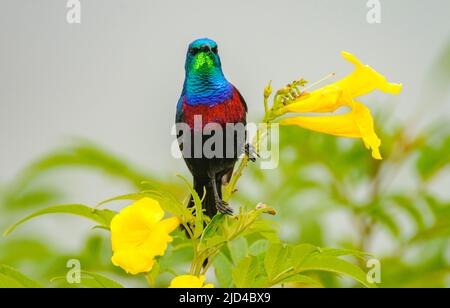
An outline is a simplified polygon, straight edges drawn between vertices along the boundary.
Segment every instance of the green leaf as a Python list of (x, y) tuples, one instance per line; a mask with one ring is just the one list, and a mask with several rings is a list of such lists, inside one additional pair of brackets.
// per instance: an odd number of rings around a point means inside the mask
[(189, 220), (191, 217), (191, 212), (170, 193), (162, 188), (158, 188), (158, 190), (146, 190), (141, 192), (122, 195), (111, 198), (103, 201), (96, 205), (96, 209), (103, 205), (110, 202), (128, 200), (136, 201), (145, 197), (152, 198), (158, 201), (163, 210), (174, 215), (179, 216), (184, 216)]
[(258, 261), (256, 257), (250, 256), (241, 260), (233, 270), (232, 275), (234, 283), (238, 288), (249, 288), (253, 286), (255, 282), (258, 272)]
[(156, 280), (160, 274), (161, 272), (161, 268), (159, 263), (157, 262), (155, 262), (150, 272), (146, 273), (145, 274), (146, 279), (150, 286), (153, 288), (156, 286)]
[(105, 288), (124, 288), (122, 285), (114, 281), (109, 278), (97, 273), (82, 271), (82, 280), (87, 279), (92, 279), (99, 284), (100, 287)]
[(291, 251), (291, 253), (289, 257), (289, 266), (291, 266), (295, 269), (296, 269), (304, 263), (307, 258), (311, 256), (313, 253), (318, 251), (316, 247), (314, 245), (306, 244), (301, 244), (294, 246)]
[(217, 213), (210, 222), (204, 230), (201, 239), (202, 241), (206, 240), (214, 236), (216, 233), (220, 225), (225, 218), (225, 215), (220, 213)]
[(51, 281), (53, 284), (58, 282), (57, 287), (60, 288), (124, 288), (122, 285), (114, 281), (109, 278), (97, 273), (82, 271), (80, 279), (81, 278), (79, 283), (68, 283), (66, 277), (64, 276), (52, 278)]
[(410, 241), (412, 243), (441, 238), (446, 239), (450, 236), (450, 226), (447, 221), (443, 222), (439, 222), (437, 223), (433, 226), (416, 234)]
[(315, 246), (308, 244), (301, 244), (294, 246), (288, 246), (279, 243), (273, 244), (267, 250), (264, 261), (264, 268), (269, 280), (269, 284), (279, 284), (279, 278), (290, 272), (295, 274), (298, 268), (314, 253), (318, 251)]
[(202, 234), (203, 230), (203, 210), (201, 200), (197, 193), (194, 189), (186, 179), (180, 175), (178, 175), (183, 181), (189, 189), (194, 201), (195, 207), (195, 223), (194, 236), (195, 238), (199, 238)]
[(238, 264), (240, 260), (248, 256), (248, 244), (245, 238), (244, 237), (240, 237), (232, 241), (228, 242), (228, 247), (230, 251), (231, 257), (234, 263), (234, 264)]
[(16, 191), (9, 191), (5, 194), (4, 198), (1, 202), (9, 209), (21, 209), (33, 207), (46, 204), (55, 203), (63, 194), (54, 188), (42, 188), (35, 188), (26, 190)]
[(289, 247), (282, 244), (272, 244), (268, 249), (264, 261), (264, 266), (267, 276), (271, 280), (281, 273), (287, 269), (286, 261), (288, 257), (290, 252)]
[(340, 259), (336, 257), (326, 256), (318, 256), (318, 257), (307, 259), (298, 272), (316, 271), (320, 271), (329, 272), (346, 275), (361, 283), (363, 285), (370, 288), (374, 287), (374, 285), (367, 282), (366, 273), (357, 266), (347, 261)]
[(78, 204), (69, 204), (65, 205), (59, 205), (53, 206), (37, 211), (14, 224), (6, 230), (3, 236), (6, 236), (12, 232), (15, 228), (33, 218), (44, 215), (51, 214), (68, 214), (80, 216), (94, 221), (98, 223), (102, 226), (109, 228), (112, 219), (116, 214), (116, 212), (109, 210), (97, 210), (84, 205)]
[(425, 228), (425, 222), (423, 216), (423, 215), (420, 210), (416, 207), (415, 202), (416, 204), (417, 200), (412, 200), (408, 197), (403, 195), (395, 195), (393, 196), (392, 197), (392, 201), (409, 214), (412, 219), (413, 219), (419, 230)]
[(49, 248), (47, 243), (43, 240), (39, 241), (31, 238), (12, 238), (7, 241), (3, 241), (0, 245), (0, 259), (3, 263), (8, 264), (21, 264), (21, 262), (30, 262), (39, 263), (44, 262), (50, 259), (55, 253)]
[(57, 168), (74, 166), (77, 167), (84, 167), (99, 170), (109, 175), (128, 180), (138, 188), (142, 181), (149, 178), (149, 176), (131, 168), (130, 164), (87, 141), (83, 140), (77, 140), (75, 144), (57, 150), (50, 153), (34, 163), (23, 173), (21, 183), (29, 182), (42, 173), (49, 170)]
[(270, 243), (268, 240), (264, 239), (260, 239), (251, 244), (249, 248), (249, 254), (253, 256), (257, 256), (262, 254), (265, 253), (270, 245)]
[(37, 282), (32, 280), (24, 275), (13, 268), (6, 265), (0, 264), (0, 288), (42, 288), (41, 284)]
[[(248, 217), (251, 219), (255, 219), (251, 225), (251, 227), (246, 229), (242, 234), (245, 236), (249, 236), (254, 234), (258, 234), (260, 235), (271, 242), (280, 242), (276, 229), (274, 228), (276, 224), (273, 221), (261, 218), (262, 217), (254, 217), (256, 218)], [(254, 211), (256, 212), (252, 214), (254, 215), (259, 215), (263, 213)]]
[(147, 197), (149, 195), (141, 192), (139, 193), (134, 193), (122, 195), (111, 198), (110, 198), (99, 203), (94, 207), (97, 208), (98, 208), (105, 204), (112, 202), (117, 201), (129, 200), (136, 201), (142, 198)]
[(373, 255), (363, 252), (357, 250), (349, 249), (345, 249), (325, 248), (321, 248), (320, 251), (321, 255), (324, 256), (340, 257), (343, 256), (353, 256), (360, 259), (364, 259), (367, 257), (374, 257)]
[(217, 280), (219, 284), (219, 287), (224, 288), (229, 288), (232, 286), (233, 280), (232, 275), (233, 265), (231, 261), (222, 253), (221, 253), (214, 258), (214, 263), (215, 275)]
[(308, 287), (317, 288), (323, 288), (323, 285), (318, 281), (308, 276), (299, 274), (297, 274), (287, 278), (282, 281), (281, 280), (281, 284), (288, 283), (298, 283), (304, 285)]
[(448, 153), (450, 149), (450, 134), (442, 137), (438, 144), (428, 144), (421, 148), (420, 151), (419, 156), (416, 163), (416, 167), (423, 181), (428, 181), (437, 174), (450, 164), (450, 157)]
[(388, 231), (390, 231), (393, 236), (398, 237), (400, 236), (400, 228), (395, 218), (393, 217), (394, 215), (390, 213), (388, 213), (382, 209), (373, 213), (373, 217), (386, 227)]

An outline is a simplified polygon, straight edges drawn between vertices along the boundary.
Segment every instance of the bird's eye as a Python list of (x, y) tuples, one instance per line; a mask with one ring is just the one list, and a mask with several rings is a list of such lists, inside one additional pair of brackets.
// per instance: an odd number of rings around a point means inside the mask
[(213, 53), (217, 54), (218, 52), (218, 47), (216, 46), (211, 49)]
[(194, 55), (198, 53), (199, 49), (195, 47), (193, 47), (189, 49), (189, 53), (192, 55)]

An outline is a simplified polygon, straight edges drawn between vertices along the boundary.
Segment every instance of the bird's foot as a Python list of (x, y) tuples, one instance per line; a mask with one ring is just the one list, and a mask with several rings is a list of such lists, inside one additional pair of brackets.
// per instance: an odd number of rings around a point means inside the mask
[(245, 154), (249, 159), (250, 161), (255, 162), (257, 158), (259, 158), (260, 157), (255, 148), (251, 144), (247, 143), (245, 146)]
[(216, 207), (219, 212), (223, 214), (229, 215), (233, 215), (234, 212), (232, 207), (226, 202), (222, 200), (218, 199), (220, 200), (216, 200)]

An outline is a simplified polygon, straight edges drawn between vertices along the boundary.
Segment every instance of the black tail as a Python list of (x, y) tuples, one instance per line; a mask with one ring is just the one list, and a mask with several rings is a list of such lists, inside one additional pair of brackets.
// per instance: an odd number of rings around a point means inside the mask
[[(194, 188), (201, 200), (203, 197), (202, 207), (205, 211), (206, 215), (211, 218), (217, 213), (216, 202), (214, 195), (214, 191), (212, 185), (210, 181), (196, 178), (194, 178)], [(220, 179), (216, 179), (216, 187), (218, 194), (221, 199), (222, 196), (222, 184)], [(195, 206), (192, 195), (188, 206), (193, 207)]]

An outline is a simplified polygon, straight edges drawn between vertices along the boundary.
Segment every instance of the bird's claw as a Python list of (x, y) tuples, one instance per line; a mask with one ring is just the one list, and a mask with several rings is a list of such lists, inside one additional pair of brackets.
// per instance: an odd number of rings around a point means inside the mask
[(222, 200), (217, 200), (216, 203), (216, 207), (219, 212), (223, 214), (229, 215), (233, 215), (234, 212), (232, 207), (226, 202)]
[(245, 146), (245, 153), (247, 157), (248, 157), (250, 161), (255, 162), (257, 158), (259, 158), (260, 157), (255, 148), (251, 145), (247, 143)]

